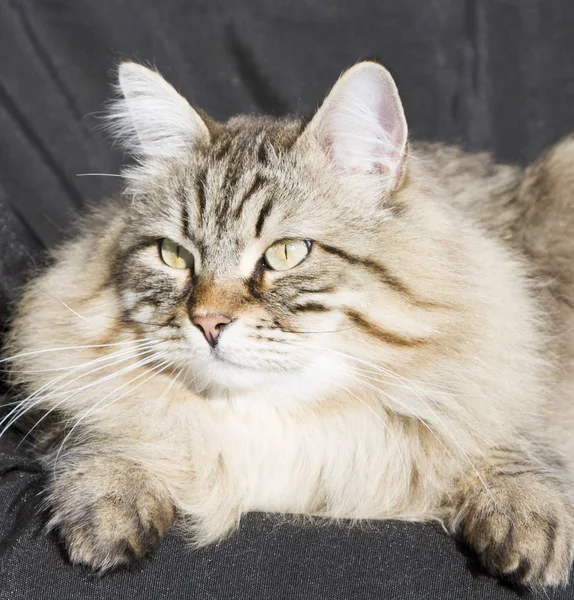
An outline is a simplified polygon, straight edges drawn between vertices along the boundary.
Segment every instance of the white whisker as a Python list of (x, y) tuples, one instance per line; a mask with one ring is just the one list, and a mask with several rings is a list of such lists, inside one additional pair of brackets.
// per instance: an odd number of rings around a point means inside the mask
[(42, 373), (74, 370), (80, 368), (87, 367), (110, 358), (152, 345), (159, 343), (154, 341), (149, 342), (144, 342), (137, 344), (132, 348), (123, 349), (96, 359), (94, 359), (85, 363), (81, 363), (70, 365), (66, 367), (58, 367), (46, 369), (25, 370), (9, 369), (2, 372), (30, 374), (35, 373)]
[(381, 416), (370, 406), (362, 399), (357, 395), (341, 385), (336, 385), (351, 395), (360, 402), (376, 416), (383, 426), (394, 442), (401, 460), (404, 479), (405, 489), (408, 489), (408, 471), (406, 462), (404, 456), (404, 452), (399, 443), (396, 437), (393, 433), (391, 429)]
[[(47, 395), (40, 396), (38, 395), (55, 383), (57, 383), (63, 379), (78, 372), (79, 369), (75, 369), (72, 373), (64, 373), (39, 389), (19, 403), (22, 410), (18, 411), (18, 407), (12, 411), (0, 421), (0, 427), (4, 424), (7, 419), (11, 419), (0, 433), (0, 437), (20, 418), (35, 407), (49, 399), (56, 397), (57, 395), (75, 393), (102, 383), (106, 378), (100, 379), (80, 388), (74, 389), (68, 389), (57, 394), (58, 391), (79, 380), (103, 369), (108, 369), (111, 367), (131, 359), (139, 354), (144, 355), (155, 351), (155, 347), (160, 343), (154, 341), (152, 348), (147, 345), (142, 350), (141, 346), (134, 349), (128, 349), (116, 354), (116, 359), (111, 363), (105, 364), (89, 371), (81, 374), (69, 381), (66, 381), (61, 385), (50, 391)], [(98, 358), (92, 364), (104, 361), (109, 360), (110, 356)], [(117, 354), (123, 354), (118, 360)], [(124, 352), (128, 355), (123, 356)], [(45, 416), (51, 412), (50, 410)]]
[[(12, 356), (0, 359), (0, 364), (6, 362), (29, 356), (52, 352), (73, 350), (108, 347), (122, 346), (134, 343), (131, 341), (125, 341), (127, 342), (122, 342), (103, 344), (82, 345), (76, 346), (68, 346), (52, 348), (22, 353)], [(155, 341), (150, 338), (142, 338), (146, 341)]]
[[(161, 357), (162, 353), (158, 354), (155, 354), (126, 368), (107, 377), (101, 379), (93, 383), (93, 385), (98, 385), (121, 374), (128, 373)], [(63, 404), (67, 402), (80, 391), (76, 390), (72, 394), (65, 396), (62, 400), (58, 402), (43, 415), (26, 434), (25, 438), (46, 418)]]
[(76, 177), (92, 176), (113, 177), (123, 178), (124, 176), (120, 174), (100, 173), (80, 173), (76, 174)]
[(181, 375), (184, 367), (181, 367), (176, 375), (168, 385), (162, 394), (159, 399), (160, 401), (164, 399), (169, 393)]
[[(486, 483), (473, 462), (461, 445), (444, 422), (439, 416), (413, 387), (409, 386), (404, 386), (412, 392), (438, 422), (446, 435), (451, 439), (478, 478), (487, 493), (491, 493)], [(390, 394), (373, 385), (369, 384), (363, 380), (359, 380), (364, 384), (372, 388), (383, 394), (390, 399), (395, 401), (416, 418), (425, 426), (449, 455), (454, 458), (452, 454), (446, 447), (444, 443), (427, 423), (409, 407)], [(305, 344), (304, 346), (312, 350), (328, 352), (362, 363), (381, 370), (388, 376), (399, 380), (404, 379), (399, 376), (379, 366), (346, 353), (320, 347), (313, 346)], [(300, 346), (302, 344), (293, 344)]]
[[(154, 372), (143, 381), (117, 398), (114, 398), (111, 402), (100, 408), (101, 411), (123, 398), (136, 389), (171, 366), (174, 362), (170, 361), (165, 361), (162, 363), (145, 371), (141, 374), (120, 386), (111, 392), (107, 394), (94, 405), (78, 420), (76, 422), (63, 440), (56, 455), (54, 463), (54, 474), (55, 472), (57, 463), (61, 452), (64, 447), (66, 442), (80, 423), (98, 408), (104, 400), (135, 381), (151, 372)], [(161, 366), (162, 368), (158, 371), (155, 370)]]
[[(414, 411), (404, 403), (399, 400), (394, 396), (363, 380), (357, 379), (362, 383), (384, 395), (401, 406), (420, 422), (433, 436), (449, 456), (454, 459), (454, 455), (448, 449), (444, 443), (430, 425)], [(474, 472), (488, 494), (492, 495), (484, 479), (469, 456), (456, 439), (449, 429), (440, 418), (420, 396), (420, 400), (441, 425), (444, 432), (453, 442)]]

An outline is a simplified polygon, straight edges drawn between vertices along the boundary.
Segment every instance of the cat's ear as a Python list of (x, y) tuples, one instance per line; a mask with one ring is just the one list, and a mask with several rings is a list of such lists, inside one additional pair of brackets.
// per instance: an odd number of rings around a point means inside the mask
[(347, 70), (336, 83), (318, 111), (307, 127), (306, 134), (313, 137), (338, 167), (349, 172), (366, 174), (379, 173), (387, 176), (391, 190), (398, 186), (402, 178), (407, 149), (408, 130), (403, 108), (395, 82), (389, 72), (376, 62), (362, 62)]
[(179, 93), (156, 72), (136, 63), (125, 62), (120, 65), (118, 73), (118, 90), (123, 98), (114, 103), (111, 108), (109, 121), (112, 131), (126, 149), (134, 155), (144, 157), (174, 157), (187, 153), (196, 144), (208, 144), (210, 138), (208, 127), (199, 115)]

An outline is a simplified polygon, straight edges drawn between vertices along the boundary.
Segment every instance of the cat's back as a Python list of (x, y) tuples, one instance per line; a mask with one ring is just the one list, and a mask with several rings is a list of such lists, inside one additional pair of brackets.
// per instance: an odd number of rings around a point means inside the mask
[(468, 153), (457, 147), (433, 143), (414, 144), (414, 156), (440, 192), (441, 200), (451, 205), (463, 218), (474, 222), (487, 236), (495, 238), (521, 259), (529, 278), (533, 299), (539, 303), (541, 322), (547, 322), (552, 328), (547, 356), (548, 360), (556, 359), (558, 368), (547, 384), (553, 389), (551, 406), (544, 416), (545, 426), (539, 432), (563, 457), (571, 472), (574, 473), (574, 344), (574, 136), (569, 136), (553, 146), (531, 165), (525, 168), (497, 163), (489, 153)]
[(490, 153), (469, 153), (458, 147), (435, 143), (414, 143), (414, 158), (440, 189), (446, 202), (453, 205), (461, 214), (477, 223), (488, 235), (496, 237), (522, 255), (534, 270), (538, 280), (550, 293), (554, 300), (569, 307), (574, 307), (574, 136), (569, 136), (552, 147), (527, 168), (497, 162)]

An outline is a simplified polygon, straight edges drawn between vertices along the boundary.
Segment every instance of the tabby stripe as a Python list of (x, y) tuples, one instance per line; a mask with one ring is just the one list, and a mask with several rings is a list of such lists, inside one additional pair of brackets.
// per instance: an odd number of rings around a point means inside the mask
[(215, 208), (217, 217), (221, 222), (231, 217), (230, 211), (231, 209), (231, 200), (235, 193), (237, 185), (243, 174), (239, 164), (235, 164), (235, 161), (230, 160), (228, 163), (227, 169), (224, 176), (224, 180), (222, 186), (225, 191), (220, 198)]
[(228, 190), (233, 191), (243, 174), (243, 170), (241, 169), (240, 164), (236, 164), (230, 161), (224, 177), (223, 187)]
[(188, 270), (188, 279), (185, 285), (184, 289), (176, 298), (178, 303), (189, 299), (189, 295), (190, 296), (193, 289), (193, 281), (191, 273)]
[(262, 231), (263, 226), (266, 219), (271, 212), (272, 208), (272, 202), (269, 198), (263, 206), (260, 213), (256, 224), (255, 231), (255, 237), (259, 237)]
[(264, 137), (258, 148), (257, 153), (257, 159), (259, 163), (263, 165), (268, 165), (269, 159), (267, 148), (267, 139), (268, 138)]
[(222, 223), (228, 221), (230, 218), (229, 212), (230, 208), (230, 204), (229, 193), (225, 193), (218, 199), (218, 203), (214, 206), (215, 216), (217, 221)]
[(115, 272), (125, 264), (127, 260), (133, 257), (140, 252), (154, 246), (156, 247), (159, 254), (160, 250), (159, 246), (160, 240), (149, 237), (132, 245), (118, 253), (117, 258), (114, 262), (114, 268)]
[(383, 329), (377, 325), (369, 322), (357, 312), (352, 310), (346, 310), (345, 313), (348, 318), (352, 321), (354, 325), (369, 335), (378, 339), (381, 341), (392, 345), (406, 347), (414, 347), (422, 345), (426, 343), (426, 339), (416, 338), (411, 338)]
[(189, 236), (190, 228), (190, 223), (188, 206), (185, 198), (182, 198), (182, 211), (181, 216), (182, 230), (182, 234), (185, 240)]
[(181, 324), (178, 319), (177, 315), (172, 315), (162, 325), (162, 327), (169, 327), (177, 329), (181, 329)]
[(215, 160), (220, 160), (229, 152), (233, 138), (230, 136), (219, 143), (219, 144), (213, 151), (213, 156)]
[(403, 282), (397, 277), (389, 271), (387, 267), (371, 259), (360, 257), (350, 254), (339, 248), (317, 242), (314, 242), (325, 251), (331, 254), (339, 257), (353, 265), (359, 265), (373, 273), (385, 284), (410, 300), (413, 304), (429, 308), (446, 308), (446, 306), (441, 304), (430, 301), (419, 299), (413, 291)]
[(250, 197), (261, 189), (266, 182), (266, 180), (261, 174), (257, 173), (255, 176), (251, 185), (240, 201), (235, 211), (234, 217), (237, 219), (240, 217), (246, 202)]
[(252, 275), (247, 283), (247, 287), (250, 293), (255, 299), (260, 300), (262, 299), (261, 286), (261, 281), (263, 273), (263, 268), (262, 263), (263, 262), (259, 261), (256, 266)]
[(303, 304), (299, 305), (295, 305), (292, 309), (293, 312), (326, 312), (330, 310), (329, 308), (322, 304), (315, 302), (310, 302)]
[(198, 215), (198, 222), (199, 226), (203, 226), (203, 220), (205, 212), (206, 205), (205, 186), (205, 177), (208, 169), (204, 169), (198, 177), (196, 185), (196, 192)]

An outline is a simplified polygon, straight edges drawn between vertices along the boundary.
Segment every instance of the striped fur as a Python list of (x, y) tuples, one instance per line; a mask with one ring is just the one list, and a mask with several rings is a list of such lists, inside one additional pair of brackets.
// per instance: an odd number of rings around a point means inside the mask
[[(394, 84), (382, 66), (364, 62), (343, 77), (312, 121), (239, 116), (222, 125), (194, 110), (158, 76), (127, 65), (126, 98), (116, 116), (138, 162), (125, 173), (125, 194), (87, 216), (78, 234), (55, 253), (55, 264), (29, 284), (14, 321), (7, 348), (14, 379), (25, 395), (20, 408), (52, 413), (37, 429), (39, 453), (51, 477), (46, 497), (73, 561), (104, 570), (130, 562), (145, 553), (176, 517), (198, 545), (217, 540), (234, 528), (245, 511), (259, 510), (315, 514), (337, 518), (392, 518), (440, 521), (471, 544), (491, 572), (529, 584), (557, 585), (567, 581), (574, 545), (572, 502), (574, 467), (573, 347), (571, 337), (573, 296), (574, 144), (567, 140), (527, 170), (494, 164), (490, 158), (439, 145), (406, 143), (406, 126)], [(294, 238), (311, 241), (309, 257), (290, 271), (271, 271), (262, 256), (276, 241)], [(159, 240), (168, 237), (193, 255), (193, 269), (175, 270), (161, 262)], [(225, 314), (230, 319), (213, 350), (189, 317)], [(175, 117), (146, 111), (170, 107)], [(133, 77), (139, 102), (131, 104)]]

